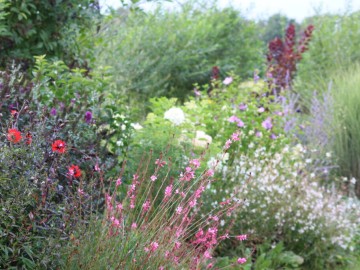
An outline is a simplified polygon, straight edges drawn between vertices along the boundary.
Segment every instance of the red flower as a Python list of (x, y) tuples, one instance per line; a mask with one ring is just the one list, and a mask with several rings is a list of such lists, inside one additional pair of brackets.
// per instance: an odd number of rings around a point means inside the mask
[(66, 143), (64, 141), (60, 140), (55, 140), (52, 144), (52, 150), (53, 152), (64, 153), (66, 150)]
[(68, 169), (69, 174), (70, 176), (74, 176), (75, 178), (79, 178), (81, 175), (81, 171), (77, 165), (71, 165)]
[(14, 143), (18, 143), (22, 138), (20, 131), (19, 131), (15, 128), (13, 129), (8, 129), (7, 139), (11, 142)]
[(28, 145), (30, 145), (32, 142), (32, 136), (30, 132), (29, 131), (26, 135), (25, 143)]

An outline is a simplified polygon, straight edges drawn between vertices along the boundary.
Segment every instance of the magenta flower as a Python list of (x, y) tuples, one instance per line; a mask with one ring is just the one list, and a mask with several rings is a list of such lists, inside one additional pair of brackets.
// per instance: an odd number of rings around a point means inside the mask
[(85, 117), (85, 122), (89, 124), (91, 123), (92, 117), (92, 113), (89, 111), (88, 110), (85, 114), (84, 119)]
[(238, 258), (237, 261), (238, 264), (242, 264), (246, 263), (247, 259), (245, 258)]
[(57, 110), (54, 108), (52, 108), (50, 112), (51, 115), (54, 116), (57, 114)]

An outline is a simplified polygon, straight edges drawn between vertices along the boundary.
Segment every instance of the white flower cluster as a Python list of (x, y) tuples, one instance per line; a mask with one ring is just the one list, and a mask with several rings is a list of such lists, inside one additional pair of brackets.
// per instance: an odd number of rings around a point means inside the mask
[[(315, 180), (313, 173), (307, 172), (306, 166), (305, 149), (300, 145), (291, 148), (287, 147), (280, 153), (275, 154), (267, 152), (265, 148), (256, 149), (252, 158), (242, 155), (234, 162), (235, 166), (227, 168), (226, 177), (233, 187), (241, 187), (239, 198), (246, 199), (238, 218), (243, 227), (254, 230), (258, 235), (265, 235), (270, 233), (286, 235), (296, 241), (308, 239), (310, 235), (322, 240), (326, 245), (333, 244), (347, 250), (353, 250), (354, 240), (360, 229), (360, 205), (359, 200), (341, 196), (320, 186)], [(226, 193), (233, 192), (234, 188), (229, 185), (227, 190), (221, 191)]]
[(185, 115), (182, 109), (174, 107), (172, 108), (171, 108), (164, 113), (164, 119), (166, 119), (173, 123), (174, 125), (178, 125), (182, 124), (185, 120)]

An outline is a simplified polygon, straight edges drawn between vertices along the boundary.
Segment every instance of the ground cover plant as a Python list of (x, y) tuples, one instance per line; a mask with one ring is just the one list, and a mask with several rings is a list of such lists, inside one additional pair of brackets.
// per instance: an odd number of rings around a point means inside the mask
[[(64, 16), (70, 20), (59, 26), (58, 38), (52, 43), (44, 36), (38, 35), (42, 20), (26, 38), (13, 29), (14, 19), (18, 15), (20, 25), (31, 25), (35, 20), (31, 3), (0, 1), (0, 42), (6, 48), (0, 74), (0, 269), (220, 269), (356, 269), (360, 258), (360, 215), (358, 193), (358, 79), (359, 67), (357, 62), (356, 12), (337, 17), (319, 15), (306, 23), (301, 32), (298, 24), (283, 24), (292, 20), (276, 16), (264, 22), (249, 21), (233, 8), (221, 9), (212, 4), (189, 2), (174, 12), (160, 8), (149, 12), (141, 11), (136, 1), (106, 15), (98, 14), (98, 1), (57, 1), (38, 8), (39, 19)], [(274, 34), (273, 22), (282, 24), (283, 35)], [(69, 5), (63, 10), (51, 10), (56, 5)], [(337, 50), (334, 41), (341, 42), (343, 50)], [(68, 8), (79, 3), (72, 14)], [(45, 9), (51, 9), (50, 14), (42, 14)], [(317, 73), (314, 63), (322, 69)]]

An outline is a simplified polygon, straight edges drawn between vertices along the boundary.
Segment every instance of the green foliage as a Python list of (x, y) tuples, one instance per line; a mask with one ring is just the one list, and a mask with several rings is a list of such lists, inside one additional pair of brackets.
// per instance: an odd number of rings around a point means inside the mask
[(2, 52), (0, 60), (0, 66), (3, 67), (9, 64), (14, 58), (17, 62), (32, 66), (33, 62), (33, 56), (46, 54), (50, 57), (54, 56), (64, 60), (69, 64), (79, 59), (74, 59), (79, 52), (76, 39), (79, 33), (83, 32), (90, 28), (95, 20), (94, 17), (99, 14), (98, 0), (44, 1), (20, 0), (4, 1), (2, 0), (0, 6), (0, 18), (3, 24), (0, 34), (0, 49)]
[[(106, 116), (105, 111), (111, 115), (121, 112), (120, 108), (112, 108), (111, 101), (107, 102), (102, 92), (107, 88), (108, 83), (105, 74), (95, 73), (86, 76), (86, 71), (77, 69), (71, 70), (61, 61), (49, 62), (42, 57), (38, 57), (36, 62), (35, 77), (31, 83), (16, 67), (0, 73), (0, 95), (2, 99), (0, 110), (2, 117), (1, 126), (0, 168), (2, 179), (0, 192), (1, 216), (7, 217), (0, 220), (1, 238), (0, 247), (4, 252), (4, 256), (0, 256), (0, 268), (48, 269), (57, 267), (60, 262), (59, 245), (68, 240), (75, 226), (79, 223), (85, 222), (90, 214), (103, 206), (103, 187), (108, 185), (108, 178), (104, 179), (104, 174), (116, 175), (118, 171), (119, 156), (126, 147), (118, 147), (117, 152), (112, 152), (104, 142), (130, 133), (119, 129), (113, 131), (116, 119)], [(52, 146), (55, 140), (61, 140), (67, 145), (63, 153), (57, 153)], [(18, 131), (19, 140), (13, 140), (9, 135), (11, 128)], [(80, 176), (72, 176), (70, 168), (77, 165), (80, 171)], [(103, 112), (99, 109), (102, 104), (107, 109)], [(101, 128), (107, 125), (111, 128)]]
[[(286, 16), (279, 13), (271, 16), (266, 20), (262, 21), (258, 23), (261, 30), (261, 37), (264, 43), (267, 44), (272, 40), (277, 37), (283, 40), (284, 36), (285, 30), (290, 23), (296, 24), (296, 22)], [(296, 29), (299, 29), (298, 25), (296, 25)]]
[(337, 15), (331, 16), (329, 15), (317, 16), (308, 20), (308, 22), (312, 23), (316, 28), (309, 46), (309, 50), (305, 53), (298, 67), (297, 78), (297, 82), (295, 86), (295, 91), (299, 93), (303, 101), (305, 106), (309, 106), (312, 96), (314, 90), (320, 93), (325, 91), (332, 78), (331, 76), (341, 67), (346, 67), (360, 60), (360, 55), (359, 51), (360, 41), (357, 34), (360, 27), (358, 23), (360, 14), (358, 11), (351, 14), (345, 14), (341, 16)]
[[(131, 101), (137, 100), (145, 103), (149, 97), (173, 96), (183, 100), (192, 88), (194, 83), (204, 84), (210, 82), (212, 66), (219, 66), (223, 76), (228, 70), (233, 70), (243, 78), (251, 76), (261, 60), (261, 43), (257, 37), (257, 28), (253, 22), (244, 20), (234, 9), (219, 10), (214, 7), (204, 10), (189, 3), (183, 6), (181, 11), (171, 12), (158, 9), (151, 13), (122, 13), (108, 17), (102, 27), (100, 38), (104, 41), (98, 50), (97, 65), (110, 65), (113, 69), (117, 95), (125, 96)], [(136, 102), (133, 107), (136, 108)]]
[(333, 104), (333, 121), (332, 126), (333, 128), (328, 136), (333, 138), (332, 142), (331, 149), (334, 154), (340, 169), (340, 175), (351, 177), (358, 179), (356, 194), (360, 197), (360, 170), (359, 166), (360, 162), (360, 125), (359, 121), (360, 115), (360, 110), (358, 101), (360, 100), (360, 65), (356, 64), (347, 69), (344, 69), (333, 76), (334, 82), (331, 93), (336, 103)]
[(303, 264), (304, 260), (303, 258), (290, 251), (284, 251), (284, 244), (281, 242), (276, 245), (276, 246), (272, 247), (268, 244), (265, 243), (258, 247), (258, 252), (254, 267), (255, 270), (263, 270), (282, 269), (286, 270), (291, 269), (302, 269), (298, 267)]

